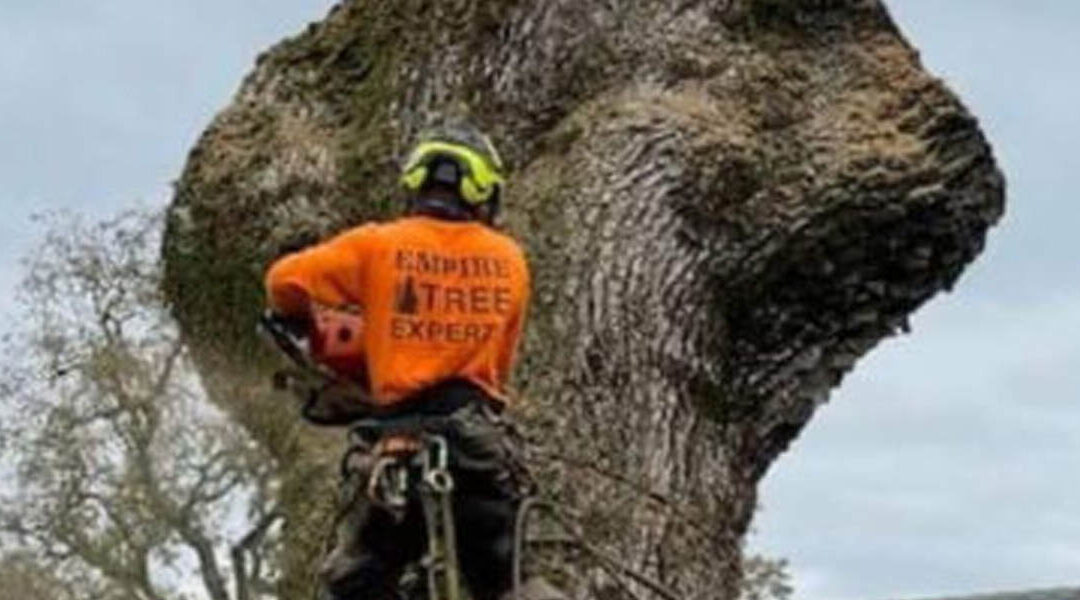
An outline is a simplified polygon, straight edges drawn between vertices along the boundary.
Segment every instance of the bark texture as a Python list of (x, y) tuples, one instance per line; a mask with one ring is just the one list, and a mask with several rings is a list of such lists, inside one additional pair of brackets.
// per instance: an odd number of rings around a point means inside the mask
[[(164, 246), (169, 292), (214, 397), (271, 450), (282, 465), (290, 551), (282, 598), (307, 597), (311, 560), (324, 535), (336, 439), (297, 427), (291, 410), (267, 398), (264, 360), (250, 326), (262, 303), (259, 280), (267, 261), (285, 247), (306, 243), (361, 220), (388, 217), (395, 209), (396, 160), (435, 114), (465, 114), (491, 132), (512, 166), (505, 226), (525, 243), (535, 270), (535, 303), (518, 381), (519, 413), (534, 441), (534, 465), (553, 494), (578, 509), (588, 539), (686, 598), (732, 598), (737, 585), (739, 544), (753, 513), (756, 483), (860, 356), (906, 325), (907, 316), (936, 292), (950, 287), (983, 247), (986, 232), (1003, 211), (1004, 182), (975, 120), (941, 82), (927, 73), (878, 0), (447, 0), (346, 0), (319, 22), (263, 54), (235, 97), (199, 140), (177, 185)], [(580, 561), (578, 598), (648, 597), (645, 587), (621, 582)]]

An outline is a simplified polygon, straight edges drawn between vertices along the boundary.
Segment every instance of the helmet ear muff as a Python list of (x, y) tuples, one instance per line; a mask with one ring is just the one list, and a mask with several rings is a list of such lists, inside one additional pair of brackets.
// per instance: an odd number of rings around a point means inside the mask
[(412, 192), (419, 192), (428, 176), (428, 169), (426, 164), (422, 163), (416, 165), (404, 173), (401, 178), (402, 185), (408, 190)]
[(462, 178), (459, 186), (462, 197), (471, 204), (482, 204), (488, 201), (493, 195), (495, 184), (484, 186), (477, 181), (474, 177), (467, 175)]
[(495, 224), (501, 209), (501, 185), (496, 185), (490, 198), (486, 203), (487, 211), (486, 209), (485, 221), (490, 225), (494, 226)]

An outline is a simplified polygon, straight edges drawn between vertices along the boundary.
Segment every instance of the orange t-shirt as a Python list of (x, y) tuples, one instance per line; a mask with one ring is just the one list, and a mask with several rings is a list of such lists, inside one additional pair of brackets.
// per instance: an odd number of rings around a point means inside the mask
[(446, 221), (417, 215), (384, 224), (368, 224), (347, 231), (326, 242), (277, 260), (266, 274), (266, 288), (270, 307), (286, 315), (296, 315), (309, 310), (311, 302), (329, 307), (359, 306), (364, 320), (363, 343), (373, 399), (383, 407), (448, 378), (469, 379), (500, 401), (507, 402), (506, 386), (523, 326), (529, 293), (529, 271), (521, 248), (510, 238), (479, 223)]

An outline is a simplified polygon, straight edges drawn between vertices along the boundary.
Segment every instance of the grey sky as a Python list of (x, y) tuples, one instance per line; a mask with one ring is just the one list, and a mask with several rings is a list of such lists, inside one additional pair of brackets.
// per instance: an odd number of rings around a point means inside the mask
[[(1080, 132), (1080, 3), (1063, 0), (893, 0), (893, 12), (933, 71), (946, 79), (981, 119), (1010, 178), (1010, 205), (1003, 225), (992, 233), (986, 254), (962, 279), (954, 294), (936, 299), (915, 317), (913, 335), (886, 343), (865, 360), (766, 479), (752, 548), (792, 560), (799, 600), (876, 599), (1080, 583), (1080, 494), (1072, 482), (1080, 457), (1080, 248), (1075, 231), (1080, 218), (1072, 190), (1080, 170), (1074, 139)], [(195, 137), (227, 101), (261, 49), (324, 15), (331, 0), (186, 0), (182, 2), (15, 0), (0, 5), (0, 287), (10, 289), (19, 276), (14, 260), (34, 239), (27, 222), (31, 212), (66, 207), (101, 216), (135, 203), (162, 205)], [(7, 295), (0, 299), (0, 312), (11, 306)]]
[[(327, 0), (186, 0), (173, 2), (16, 0), (0, 3), (0, 205), (4, 219), (0, 220), (0, 289), (10, 289), (19, 276), (12, 266), (33, 240), (29, 214), (66, 207), (101, 216), (135, 204), (158, 205), (168, 200), (170, 180), (177, 178), (187, 152), (214, 113), (222, 108), (252, 65), (257, 53), (282, 37), (300, 31), (308, 21), (320, 19), (334, 2)], [(0, 298), (0, 312), (9, 308), (10, 298)]]

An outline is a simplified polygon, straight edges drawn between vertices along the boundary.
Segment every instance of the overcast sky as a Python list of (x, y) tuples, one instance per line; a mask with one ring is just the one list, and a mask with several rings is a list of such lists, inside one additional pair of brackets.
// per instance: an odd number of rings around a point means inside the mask
[[(945, 78), (982, 120), (1009, 179), (1009, 208), (1003, 224), (991, 234), (987, 251), (951, 294), (935, 300), (915, 316), (913, 334), (884, 344), (865, 360), (766, 478), (751, 548), (791, 559), (798, 600), (876, 600), (1080, 584), (1080, 489), (1074, 482), (1080, 463), (1080, 247), (1080, 208), (1072, 190), (1080, 171), (1075, 139), (1080, 133), (1080, 3), (1069, 0), (893, 0), (893, 13), (934, 72)], [(326, 14), (330, 0), (67, 0), (9, 0), (0, 4), (0, 284), (9, 291), (18, 277), (16, 258), (34, 240), (29, 214), (66, 207), (102, 217), (134, 204), (162, 206), (192, 144), (215, 112), (225, 104), (261, 49)], [(0, 311), (10, 309), (10, 296), (3, 296)]]

